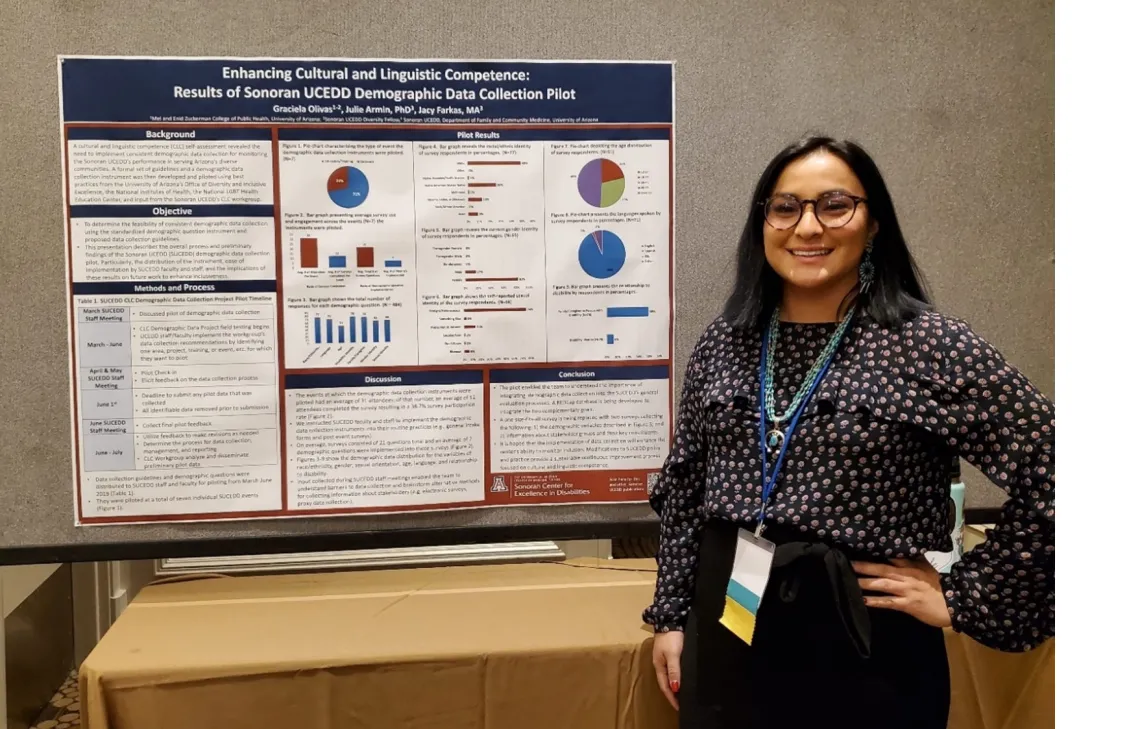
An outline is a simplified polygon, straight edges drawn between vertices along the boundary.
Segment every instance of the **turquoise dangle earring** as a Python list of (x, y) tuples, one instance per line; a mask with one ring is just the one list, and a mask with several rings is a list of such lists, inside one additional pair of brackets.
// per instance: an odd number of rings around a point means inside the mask
[(873, 245), (873, 238), (869, 238), (858, 271), (860, 282), (860, 292), (865, 295), (869, 293), (873, 283), (874, 277), (874, 266), (871, 260), (871, 256)]

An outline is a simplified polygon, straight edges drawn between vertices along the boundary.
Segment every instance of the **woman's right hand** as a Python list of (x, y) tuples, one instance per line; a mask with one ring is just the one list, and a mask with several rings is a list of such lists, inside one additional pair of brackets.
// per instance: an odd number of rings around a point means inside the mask
[(679, 630), (655, 634), (652, 659), (660, 689), (675, 710), (680, 708), (676, 694), (680, 691), (681, 674), (680, 661), (684, 640), (684, 633)]

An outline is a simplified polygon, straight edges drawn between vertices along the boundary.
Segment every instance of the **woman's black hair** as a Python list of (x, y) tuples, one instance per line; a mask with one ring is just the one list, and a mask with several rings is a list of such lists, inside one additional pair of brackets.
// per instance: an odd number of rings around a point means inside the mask
[(808, 136), (782, 150), (767, 166), (756, 185), (746, 223), (738, 244), (736, 283), (724, 307), (724, 318), (734, 326), (745, 328), (762, 327), (781, 299), (783, 281), (767, 261), (763, 244), (764, 206), (780, 175), (789, 163), (818, 150), (825, 150), (843, 160), (853, 171), (865, 189), (869, 216), (879, 224), (871, 254), (874, 271), (873, 285), (867, 295), (856, 290), (844, 300), (837, 319), (853, 296), (866, 314), (882, 325), (894, 328), (929, 307), (931, 302), (922, 275), (914, 261), (902, 233), (890, 194), (878, 168), (868, 153), (858, 143), (821, 136)]

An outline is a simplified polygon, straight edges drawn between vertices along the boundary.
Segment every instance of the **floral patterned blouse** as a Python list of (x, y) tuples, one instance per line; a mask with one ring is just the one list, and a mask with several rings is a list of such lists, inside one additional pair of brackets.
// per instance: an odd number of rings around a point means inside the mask
[[(786, 458), (764, 520), (792, 527), (806, 535), (869, 557), (917, 559), (927, 551), (950, 551), (953, 503), (949, 491), (955, 456), (961, 456), (1009, 494), (1000, 519), (981, 545), (967, 553), (941, 580), (954, 629), (988, 646), (1007, 651), (1030, 650), (1054, 633), (1054, 406), (991, 346), (961, 321), (928, 311), (894, 330), (866, 318), (856, 318), (790, 439)], [(706, 329), (687, 366), (672, 447), (649, 501), (662, 520), (657, 587), (644, 619), (659, 632), (682, 629), (693, 599), (702, 525), (712, 518), (755, 525), (758, 515), (763, 449), (757, 427), (761, 331), (737, 329), (719, 319)], [(777, 410), (783, 412), (837, 325), (781, 323), (775, 370)]]

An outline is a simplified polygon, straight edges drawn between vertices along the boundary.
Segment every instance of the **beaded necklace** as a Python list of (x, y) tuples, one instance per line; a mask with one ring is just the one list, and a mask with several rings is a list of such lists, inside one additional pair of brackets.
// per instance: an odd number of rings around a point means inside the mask
[(792, 401), (782, 415), (776, 412), (775, 385), (775, 370), (776, 350), (779, 344), (779, 306), (774, 309), (769, 326), (769, 345), (766, 349), (764, 368), (765, 389), (762, 394), (766, 415), (771, 427), (768, 431), (765, 439), (769, 452), (780, 448), (785, 439), (786, 423), (799, 408), (823, 368), (827, 366), (838, 347), (855, 313), (856, 307), (852, 306), (826, 345), (801, 383)]

